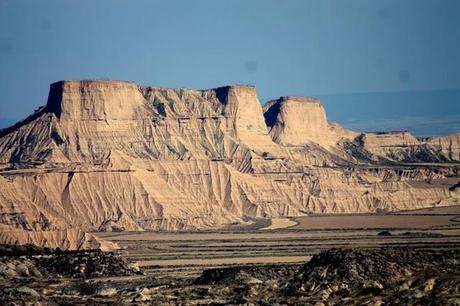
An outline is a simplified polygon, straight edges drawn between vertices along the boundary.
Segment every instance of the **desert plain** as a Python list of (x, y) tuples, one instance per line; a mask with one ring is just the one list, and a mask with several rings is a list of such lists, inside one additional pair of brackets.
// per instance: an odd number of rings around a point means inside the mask
[[(285, 264), (301, 264), (309, 260), (313, 255), (332, 248), (378, 248), (404, 246), (415, 249), (459, 248), (460, 241), (460, 206), (426, 209), (382, 215), (327, 215), (277, 219), (261, 219), (249, 228), (242, 227), (234, 229), (230, 227), (222, 230), (172, 233), (166, 232), (141, 232), (95, 233), (97, 236), (116, 243), (121, 246), (121, 254), (126, 258), (137, 263), (149, 274), (156, 275), (198, 276), (206, 269), (242, 265)], [(277, 225), (277, 229), (268, 229), (272, 222)]]

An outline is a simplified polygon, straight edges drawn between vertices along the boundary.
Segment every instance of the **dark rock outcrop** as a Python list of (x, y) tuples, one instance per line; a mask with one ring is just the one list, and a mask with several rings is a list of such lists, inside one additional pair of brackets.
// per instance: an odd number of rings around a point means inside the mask
[(7, 281), (13, 279), (26, 279), (30, 278), (41, 279), (54, 279), (58, 278), (83, 279), (102, 277), (127, 276), (141, 273), (137, 265), (129, 262), (116, 253), (104, 252), (97, 250), (73, 251), (63, 251), (59, 249), (40, 248), (32, 245), (18, 246), (10, 246), (0, 245), (0, 281)]

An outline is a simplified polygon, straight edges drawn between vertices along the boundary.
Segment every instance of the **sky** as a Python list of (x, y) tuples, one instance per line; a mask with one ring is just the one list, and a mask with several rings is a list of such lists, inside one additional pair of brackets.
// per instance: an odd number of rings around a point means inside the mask
[(65, 79), (110, 79), (134, 81), (143, 85), (195, 88), (209, 88), (230, 84), (252, 84), (256, 86), (260, 100), (264, 101), (284, 95), (316, 96), (322, 98), (331, 119), (348, 127), (364, 130), (383, 130), (408, 129), (419, 135), (447, 134), (460, 125), (460, 1), (456, 0), (350, 0), (346, 1), (317, 0), (222, 0), (146, 1), (108, 0), (90, 1), (0, 0), (0, 124), (6, 125), (31, 113), (39, 106), (45, 104), (50, 83)]

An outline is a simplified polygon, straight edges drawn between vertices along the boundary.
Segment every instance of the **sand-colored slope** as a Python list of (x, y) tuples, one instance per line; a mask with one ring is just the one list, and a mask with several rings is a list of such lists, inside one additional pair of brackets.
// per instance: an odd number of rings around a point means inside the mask
[(344, 129), (337, 125), (329, 124), (326, 117), (326, 113), (323, 106), (319, 100), (313, 98), (286, 96), (274, 101), (270, 101), (264, 106), (266, 123), (270, 128), (270, 133), (275, 142), (286, 145), (304, 145), (312, 142), (329, 148), (336, 146), (339, 141), (343, 138), (348, 139), (353, 139), (357, 134)]
[[(142, 87), (133, 83), (104, 81), (64, 81), (52, 84), (47, 105), (18, 125), (0, 132), (0, 225), (11, 233), (4, 236), (3, 241), (13, 242), (15, 230), (22, 233), (17, 241), (45, 244), (41, 236), (69, 230), (93, 231), (144, 230), (188, 230), (221, 227), (228, 224), (251, 222), (251, 218), (301, 216), (311, 213), (356, 213), (421, 208), (430, 206), (455, 204), (459, 195), (443, 185), (425, 188), (407, 182), (439, 179), (457, 174), (455, 168), (389, 168), (377, 164), (382, 159), (395, 159), (393, 149), (383, 149), (383, 145), (399, 146), (400, 138), (382, 141), (372, 134), (363, 137), (327, 122), (325, 111), (318, 100), (288, 97), (277, 100), (265, 107), (265, 118), (254, 87), (237, 85), (205, 90), (173, 89)], [(454, 141), (439, 139), (438, 156), (444, 156)], [(346, 145), (355, 146), (371, 157), (368, 161), (358, 158)], [(74, 246), (82, 240), (68, 234)], [(54, 239), (67, 247), (66, 239)], [(420, 140), (407, 136), (414, 143)]]
[(440, 153), (445, 156), (450, 160), (454, 160), (459, 161), (460, 159), (460, 132), (453, 135), (441, 137), (435, 137), (427, 139), (427, 143), (433, 148), (435, 152)]
[(321, 102), (315, 98), (287, 96), (267, 102), (264, 106), (264, 114), (266, 123), (269, 128), (270, 135), (275, 142), (285, 146), (307, 146), (316, 145), (345, 160), (381, 162), (385, 161), (396, 162), (437, 162), (460, 161), (460, 133), (449, 136), (418, 139), (406, 131), (371, 133), (358, 133), (347, 130), (336, 124), (328, 123), (325, 110)]
[(76, 229), (71, 229), (51, 231), (29, 231), (10, 228), (2, 226), (0, 233), (0, 244), (21, 244), (19, 245), (31, 244), (49, 248), (59, 248), (63, 250), (95, 249), (99, 249), (105, 251), (112, 251), (120, 248), (116, 243), (114, 243)]

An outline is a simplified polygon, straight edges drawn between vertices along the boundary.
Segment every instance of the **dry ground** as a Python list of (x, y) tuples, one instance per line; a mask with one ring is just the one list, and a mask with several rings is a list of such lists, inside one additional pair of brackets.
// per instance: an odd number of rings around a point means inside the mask
[[(313, 255), (323, 250), (338, 247), (356, 247), (360, 248), (377, 247), (404, 246), (412, 248), (458, 248), (460, 244), (460, 222), (454, 221), (460, 214), (460, 207), (449, 207), (447, 208), (437, 208), (386, 215), (368, 215), (314, 216), (290, 219), (291, 222), (274, 222), (275, 228), (282, 223), (291, 226), (293, 220), (297, 225), (283, 229), (261, 230), (271, 226), (267, 219), (257, 223), (260, 227), (252, 226), (247, 228), (237, 227), (219, 231), (181, 232), (182, 233), (153, 232), (96, 233), (96, 235), (117, 243), (123, 248), (122, 253), (127, 258), (138, 262), (150, 275), (191, 277), (197, 276), (205, 269), (215, 267), (242, 265), (301, 263), (305, 262)], [(391, 232), (390, 236), (378, 235), (383, 231)]]
[(417, 214), (411, 215), (406, 214), (402, 215), (358, 215), (336, 216), (317, 216), (294, 218), (299, 224), (293, 228), (296, 229), (305, 229), (309, 230), (330, 229), (328, 230), (337, 229), (416, 229), (445, 228), (460, 225), (454, 220), (455, 216), (449, 215), (429, 215)]

